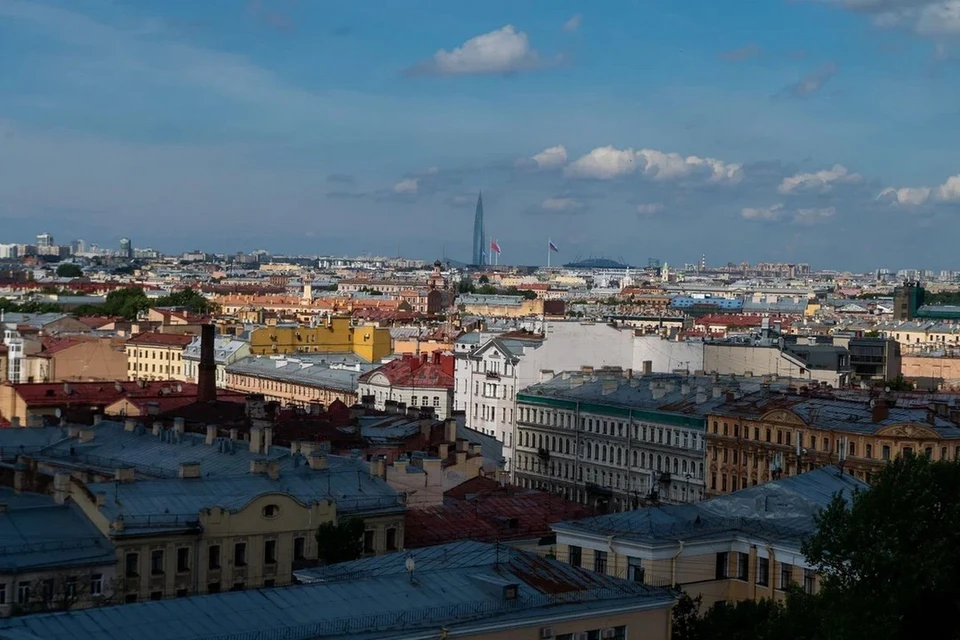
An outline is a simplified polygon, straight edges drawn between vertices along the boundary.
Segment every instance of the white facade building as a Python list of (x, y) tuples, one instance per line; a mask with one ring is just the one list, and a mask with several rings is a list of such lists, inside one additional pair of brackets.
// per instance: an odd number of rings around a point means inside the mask
[(513, 332), (498, 335), (475, 332), (462, 336), (455, 345), (456, 364), (455, 377), (455, 409), (465, 411), (467, 424), (471, 428), (494, 437), (502, 443), (507, 473), (513, 472), (513, 457), (516, 435), (516, 395), (518, 391), (556, 372), (580, 368), (584, 366), (632, 368), (633, 362), (633, 332), (600, 323), (559, 321), (544, 323), (544, 334)]
[[(216, 365), (216, 388), (226, 388), (226, 367), (237, 361), (250, 356), (250, 343), (230, 336), (221, 335), (216, 337), (214, 345), (214, 353)], [(201, 336), (196, 336), (183, 350), (184, 380), (194, 383), (198, 382), (198, 370), (200, 359), (200, 352)]]
[(430, 354), (422, 354), (418, 356), (407, 355), (389, 362), (359, 377), (359, 398), (372, 397), (377, 410), (386, 410), (388, 402), (402, 403), (408, 407), (431, 407), (441, 419), (450, 417), (453, 409), (454, 389), (454, 363), (452, 354), (436, 351)]

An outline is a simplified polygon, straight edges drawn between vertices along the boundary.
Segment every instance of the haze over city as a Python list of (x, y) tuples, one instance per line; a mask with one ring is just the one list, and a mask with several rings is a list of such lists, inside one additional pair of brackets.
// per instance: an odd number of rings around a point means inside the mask
[(503, 248), (502, 263), (543, 263), (550, 237), (567, 257), (607, 256), (642, 265), (650, 255), (672, 263), (695, 262), (705, 252), (714, 261), (804, 261), (822, 268), (864, 269), (922, 261), (925, 269), (949, 268), (960, 190), (960, 164), (956, 159), (957, 43), (960, 27), (954, 1), (870, 2), (843, 0), (747, 3), (562, 2), (323, 2), (215, 0), (149, 3), (112, 0), (0, 1), (0, 221), (9, 240), (52, 230), (59, 237), (98, 237), (105, 246), (129, 235), (162, 251), (184, 250), (399, 254), (431, 259), (441, 254), (468, 261), (476, 194), (483, 191), (488, 236)]

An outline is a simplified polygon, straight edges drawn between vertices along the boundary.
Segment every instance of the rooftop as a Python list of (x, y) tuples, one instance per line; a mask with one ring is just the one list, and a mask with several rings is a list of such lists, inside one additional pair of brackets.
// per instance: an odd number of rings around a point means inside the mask
[(142, 332), (130, 338), (126, 344), (131, 345), (157, 346), (184, 349), (194, 337), (190, 335), (148, 332)]
[(420, 357), (409, 355), (403, 356), (364, 374), (359, 378), (359, 382), (367, 382), (374, 379), (378, 374), (382, 374), (391, 386), (427, 388), (444, 388), (452, 390), (454, 386), (454, 372), (455, 360), (452, 355), (435, 352), (431, 354), (424, 354)]
[(227, 373), (259, 377), (284, 382), (355, 393), (361, 373), (374, 369), (375, 365), (352, 353), (330, 353), (326, 354), (298, 354), (294, 356), (255, 356), (244, 358), (226, 367)]

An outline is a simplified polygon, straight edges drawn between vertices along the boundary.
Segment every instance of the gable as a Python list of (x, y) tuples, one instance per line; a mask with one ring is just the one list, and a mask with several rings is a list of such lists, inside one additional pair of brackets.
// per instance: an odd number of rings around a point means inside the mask
[(796, 414), (788, 410), (778, 409), (769, 412), (763, 415), (761, 419), (764, 422), (772, 422), (803, 427), (807, 426), (805, 422)]
[(879, 437), (903, 438), (930, 441), (934, 441), (938, 440), (942, 437), (934, 430), (919, 424), (908, 423), (888, 426), (881, 429), (875, 434)]

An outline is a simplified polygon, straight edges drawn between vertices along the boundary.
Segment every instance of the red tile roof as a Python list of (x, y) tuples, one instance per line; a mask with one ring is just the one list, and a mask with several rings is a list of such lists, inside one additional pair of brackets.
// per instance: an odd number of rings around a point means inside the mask
[(130, 344), (136, 344), (148, 346), (185, 347), (191, 342), (194, 336), (182, 334), (170, 334), (162, 333), (144, 332), (132, 337), (125, 343)]
[(510, 488), (504, 488), (499, 492), (480, 496), (466, 500), (447, 500), (443, 506), (409, 510), (405, 517), (405, 547), (415, 548), (468, 539), (494, 541), (540, 538), (551, 534), (550, 524), (562, 521), (585, 518), (593, 515), (587, 507), (577, 504), (551, 493)]
[(405, 355), (359, 377), (359, 382), (365, 382), (378, 373), (385, 375), (392, 386), (410, 386), (453, 389), (455, 385), (454, 375), (455, 359), (453, 354), (435, 352), (419, 356)]
[(188, 397), (195, 400), (197, 389), (196, 384), (171, 381), (138, 382), (133, 380), (113, 382), (30, 383), (10, 384), (28, 407), (53, 407), (65, 405), (84, 406), (106, 406), (124, 398), (149, 399), (163, 397)]
[(43, 355), (52, 355), (61, 351), (68, 349), (81, 343), (83, 341), (66, 338), (55, 338), (47, 337), (42, 340), (43, 350)]

